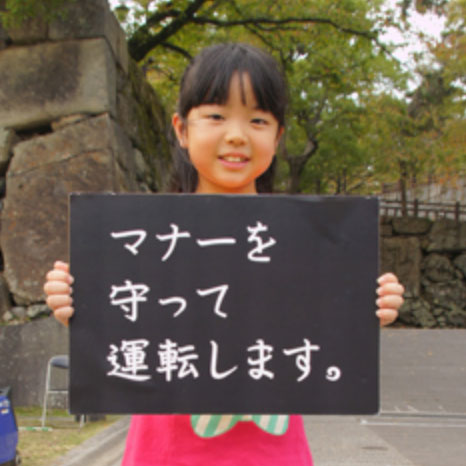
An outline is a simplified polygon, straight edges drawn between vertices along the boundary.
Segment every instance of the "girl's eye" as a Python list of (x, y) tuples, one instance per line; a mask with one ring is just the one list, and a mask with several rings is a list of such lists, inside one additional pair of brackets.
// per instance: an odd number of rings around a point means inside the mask
[(207, 118), (215, 121), (219, 121), (223, 120), (223, 116), (220, 114), (214, 114), (216, 113), (207, 115)]
[(269, 122), (265, 119), (261, 118), (255, 118), (251, 120), (253, 124), (262, 125), (267, 125), (268, 123)]

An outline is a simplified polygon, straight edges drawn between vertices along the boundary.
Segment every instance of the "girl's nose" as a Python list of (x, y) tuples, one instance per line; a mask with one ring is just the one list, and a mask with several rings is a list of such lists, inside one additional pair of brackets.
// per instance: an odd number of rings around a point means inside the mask
[(226, 141), (230, 144), (237, 145), (241, 145), (245, 143), (246, 139), (245, 131), (240, 122), (230, 122), (227, 129), (225, 136)]

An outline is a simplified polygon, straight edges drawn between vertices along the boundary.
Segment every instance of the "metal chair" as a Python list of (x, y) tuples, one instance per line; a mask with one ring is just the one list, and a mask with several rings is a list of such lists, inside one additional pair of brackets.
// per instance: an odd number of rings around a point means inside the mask
[[(44, 428), (47, 414), (47, 404), (49, 395), (54, 394), (64, 394), (68, 395), (68, 387), (64, 388), (54, 388), (52, 382), (52, 368), (61, 369), (69, 369), (69, 359), (68, 355), (58, 355), (50, 358), (47, 365), (46, 380), (44, 395), (42, 412), (41, 423), (42, 428)], [(82, 427), (84, 423), (85, 416), (81, 414), (80, 419), (80, 427)]]

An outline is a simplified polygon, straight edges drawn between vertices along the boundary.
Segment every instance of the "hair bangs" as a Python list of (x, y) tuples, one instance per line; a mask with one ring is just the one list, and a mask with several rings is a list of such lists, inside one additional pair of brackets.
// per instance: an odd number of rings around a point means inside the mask
[(231, 79), (236, 73), (240, 74), (241, 95), (245, 103), (243, 74), (248, 74), (257, 104), (260, 109), (272, 113), (282, 127), (284, 124), (287, 98), (285, 81), (282, 74), (275, 61), (269, 56), (261, 51), (242, 44), (224, 44), (220, 46), (215, 46), (205, 49), (194, 63), (187, 70), (182, 80), (179, 107), (179, 113), (185, 119), (190, 109), (205, 104), (224, 104), (228, 99)]

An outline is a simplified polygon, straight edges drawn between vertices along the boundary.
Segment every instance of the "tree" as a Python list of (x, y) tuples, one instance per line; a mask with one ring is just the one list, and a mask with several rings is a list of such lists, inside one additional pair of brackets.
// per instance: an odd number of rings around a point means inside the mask
[(435, 60), (432, 64), (419, 66), (417, 70), (422, 79), (417, 88), (404, 99), (388, 96), (381, 96), (368, 106), (371, 110), (367, 117), (367, 140), (370, 144), (373, 155), (373, 164), (380, 178), (389, 181), (398, 180), (401, 190), (403, 209), (406, 213), (407, 186), (429, 180), (434, 180), (439, 183), (453, 182), (460, 177), (466, 176), (466, 155), (464, 134), (466, 134), (465, 64), (466, 38), (465, 32), (466, 0), (452, 0), (447, 7), (447, 25), (442, 42), (428, 44)]
[[(372, 153), (365, 134), (367, 122), (364, 116), (381, 91), (382, 85), (402, 86), (403, 76), (389, 49), (379, 41), (380, 32), (393, 23), (393, 12), (382, 8), (382, 0), (343, 0), (339, 2), (320, 0), (278, 2), (274, 0), (182, 0), (161, 1), (139, 0), (131, 2), (121, 0), (115, 8), (117, 15), (126, 28), (130, 53), (140, 64), (149, 80), (157, 90), (169, 112), (174, 110), (177, 88), (181, 74), (189, 59), (203, 47), (215, 42), (227, 40), (241, 40), (267, 48), (284, 65), (291, 90), (291, 100), (286, 139), (279, 152), (278, 189), (293, 192), (323, 192), (346, 193), (368, 188), (375, 173)], [(9, 5), (17, 5), (20, 0), (8, 0)], [(30, 4), (39, 3), (32, 0), (26, 1)], [(46, 0), (58, 2), (66, 0)]]

